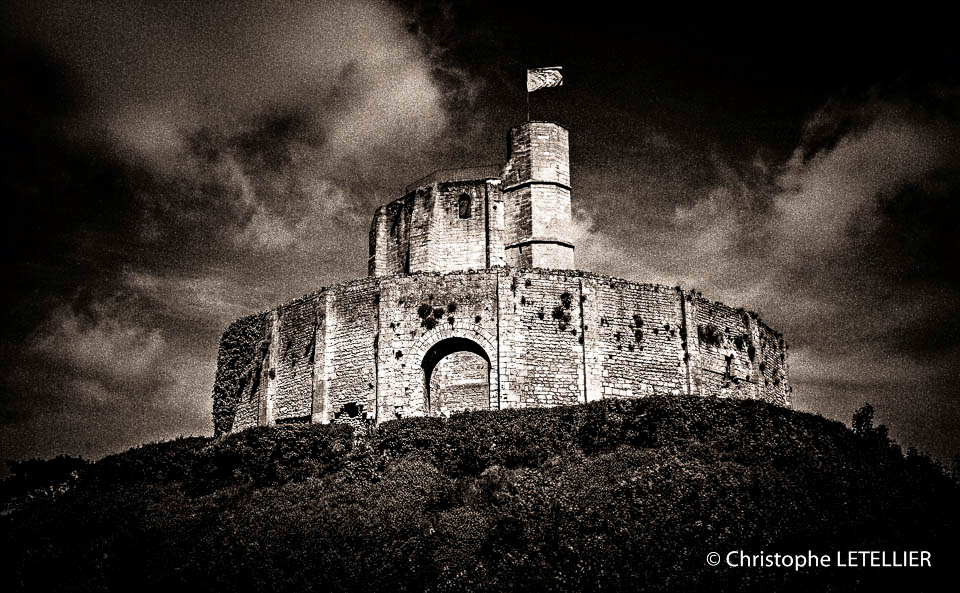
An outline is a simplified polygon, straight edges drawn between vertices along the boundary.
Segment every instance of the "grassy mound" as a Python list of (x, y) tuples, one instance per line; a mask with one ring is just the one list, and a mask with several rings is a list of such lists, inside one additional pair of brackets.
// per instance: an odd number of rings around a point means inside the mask
[[(362, 436), (345, 427), (310, 425), (252, 429), (217, 439), (192, 438), (145, 446), (81, 467), (58, 461), (73, 472), (46, 488), (12, 478), (4, 484), (8, 503), (17, 502), (0, 520), (5, 581), (18, 590), (500, 591), (881, 590), (902, 586), (921, 591), (955, 558), (960, 498), (956, 484), (925, 457), (901, 455), (897, 447), (868, 431), (856, 435), (838, 422), (758, 402), (653, 397), (560, 408), (473, 413), (444, 419), (424, 418), (388, 422)], [(922, 550), (931, 552), (931, 568), (737, 568), (707, 565), (708, 552), (828, 554), (835, 565), (837, 552)]]

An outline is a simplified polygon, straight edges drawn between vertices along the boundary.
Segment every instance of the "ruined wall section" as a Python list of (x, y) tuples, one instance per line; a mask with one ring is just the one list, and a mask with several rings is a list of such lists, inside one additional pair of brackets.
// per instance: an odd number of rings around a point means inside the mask
[(389, 236), (387, 214), (390, 204), (379, 206), (375, 211), (368, 235), (368, 276), (388, 275), (396, 272), (396, 252), (390, 255), (387, 241)]
[(791, 390), (787, 380), (788, 373), (787, 346), (781, 334), (773, 330), (760, 321), (756, 321), (756, 328), (757, 342), (759, 343), (757, 369), (762, 380), (761, 390), (765, 400), (782, 405), (790, 406), (790, 394)]
[(584, 381), (582, 344), (580, 339), (581, 317), (579, 304), (580, 294), (580, 280), (562, 273), (536, 270), (516, 270), (509, 275), (510, 285), (508, 291), (501, 290), (501, 351), (507, 345), (510, 351), (510, 359), (504, 371), (504, 378), (509, 386), (508, 397), (513, 406), (550, 406), (583, 402)]
[(311, 418), (315, 345), (317, 330), (317, 306), (320, 299), (320, 293), (313, 293), (281, 306), (277, 309), (278, 323), (278, 351), (276, 369), (277, 392), (273, 405), (273, 420), (278, 423), (295, 421), (309, 422)]
[(699, 350), (697, 359), (698, 381), (704, 394), (735, 397), (758, 398), (787, 406), (789, 399), (789, 387), (786, 381), (786, 346), (781, 336), (762, 323), (754, 313), (713, 301), (694, 293), (687, 303), (694, 311), (696, 337)]
[(412, 273), (430, 271), (434, 269), (435, 261), (429, 248), (435, 236), (434, 221), (438, 217), (441, 204), (438, 204), (435, 193), (435, 185), (419, 188), (415, 191), (409, 227), (409, 264), (407, 273)]
[(633, 397), (665, 393), (674, 394), (687, 393), (687, 376), (682, 327), (681, 295), (674, 289), (659, 285), (641, 284), (614, 279), (585, 277), (583, 281), (586, 298), (583, 303), (586, 329), (585, 336), (585, 354), (588, 366), (588, 399), (592, 400), (601, 397)]
[(749, 316), (744, 312), (697, 295), (692, 301), (695, 312), (695, 330), (699, 347), (698, 368), (700, 372), (698, 379), (704, 392), (729, 396), (748, 397), (753, 398), (757, 396), (756, 381), (757, 375), (749, 355), (751, 351), (749, 347), (753, 342)]
[(376, 419), (377, 358), (379, 318), (379, 281), (376, 277), (339, 285), (326, 290), (326, 327), (324, 372), (328, 420), (361, 424)]
[(372, 276), (384, 276), (409, 272), (410, 230), (416, 193), (413, 192), (396, 201), (378, 207), (371, 226), (368, 268), (368, 274)]

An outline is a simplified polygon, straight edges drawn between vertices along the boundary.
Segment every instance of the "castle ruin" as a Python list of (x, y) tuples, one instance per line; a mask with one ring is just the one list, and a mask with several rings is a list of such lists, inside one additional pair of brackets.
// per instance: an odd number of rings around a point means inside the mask
[(370, 229), (369, 277), (321, 289), (268, 311), (236, 320), (221, 337), (213, 405), (215, 432), (221, 434), (254, 426), (293, 422), (364, 424), (417, 415), (444, 415), (461, 411), (574, 404), (614, 397), (640, 397), (656, 393), (751, 398), (789, 405), (786, 347), (782, 337), (749, 312), (706, 299), (696, 291), (620, 279), (575, 269), (571, 227), (568, 131), (553, 122), (527, 121), (510, 130), (506, 164), (436, 172), (408, 186), (402, 197), (377, 209)]

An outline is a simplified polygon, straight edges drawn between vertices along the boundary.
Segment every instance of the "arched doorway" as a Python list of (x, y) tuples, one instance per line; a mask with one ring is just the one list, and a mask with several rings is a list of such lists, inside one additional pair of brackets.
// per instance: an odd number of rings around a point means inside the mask
[(490, 409), (490, 358), (481, 346), (470, 339), (459, 337), (450, 337), (437, 342), (425, 353), (422, 363), (424, 396), (424, 411), (431, 415), (481, 409)]

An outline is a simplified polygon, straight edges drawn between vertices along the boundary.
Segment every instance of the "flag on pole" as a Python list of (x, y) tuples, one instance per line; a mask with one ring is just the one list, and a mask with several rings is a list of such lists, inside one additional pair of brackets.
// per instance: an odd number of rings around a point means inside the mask
[(562, 76), (561, 71), (562, 67), (544, 67), (546, 68), (527, 69), (527, 89), (528, 93), (544, 88), (562, 86)]

